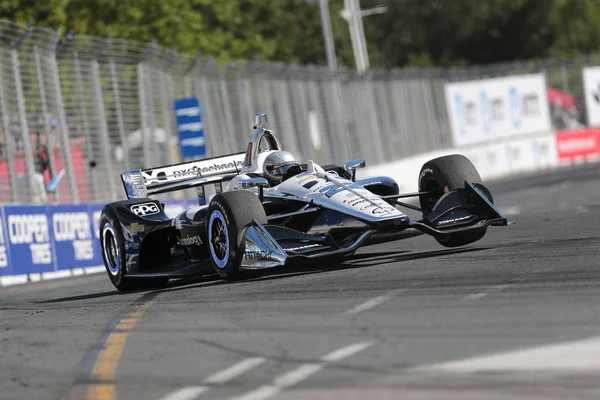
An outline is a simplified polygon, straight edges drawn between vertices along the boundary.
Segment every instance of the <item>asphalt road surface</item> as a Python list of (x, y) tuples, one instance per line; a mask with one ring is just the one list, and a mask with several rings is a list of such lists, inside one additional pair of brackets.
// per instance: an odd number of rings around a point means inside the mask
[(270, 273), (246, 282), (226, 284), (213, 277), (174, 283), (161, 291), (117, 294), (104, 274), (79, 278), (0, 288), (0, 398), (7, 399), (224, 399), (596, 399), (600, 396), (600, 166), (588, 166), (572, 170), (490, 184), (497, 205), (516, 223), (512, 226), (491, 228), (480, 243), (448, 251), (426, 236), (366, 248), (342, 265)]

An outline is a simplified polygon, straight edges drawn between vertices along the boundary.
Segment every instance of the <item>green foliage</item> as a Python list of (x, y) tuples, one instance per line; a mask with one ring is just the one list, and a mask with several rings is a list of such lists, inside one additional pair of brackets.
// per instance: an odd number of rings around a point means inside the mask
[[(148, 42), (155, 39), (162, 45), (184, 53), (214, 56), (220, 61), (239, 59), (271, 60), (304, 64), (326, 64), (318, 1), (312, 0), (0, 0), (0, 17), (22, 24), (33, 21), (39, 26), (72, 30), (76, 33), (129, 39)], [(360, 0), (363, 9), (384, 5), (388, 7), (387, 13), (365, 17), (363, 21), (371, 67), (423, 66), (477, 64), (546, 57), (560, 57), (597, 52), (600, 48), (600, 0)], [(354, 63), (347, 22), (339, 15), (344, 6), (344, 0), (330, 0), (329, 4), (337, 54), (339, 64), (352, 67)]]
[(600, 48), (600, 0), (381, 0), (388, 4), (388, 12), (383, 15), (377, 31), (370, 39), (378, 45), (390, 65), (397, 66), (413, 64), (419, 66), (429, 60), (438, 65), (479, 64), (546, 57), (559, 57), (585, 53), (597, 52)]

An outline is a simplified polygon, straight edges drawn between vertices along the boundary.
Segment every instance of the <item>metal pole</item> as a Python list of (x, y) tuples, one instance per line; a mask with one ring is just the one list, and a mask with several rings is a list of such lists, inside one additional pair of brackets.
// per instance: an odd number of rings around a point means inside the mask
[[(36, 174), (35, 163), (33, 155), (33, 150), (30, 138), (26, 112), (26, 108), (21, 78), (19, 56), (17, 49), (19, 43), (15, 43), (11, 49), (11, 61), (14, 75), (16, 96), (22, 139), (26, 170), (27, 180), (30, 196), (33, 196), (36, 192), (36, 187), (39, 187), (36, 182)], [(38, 198), (31, 198), (32, 202), (40, 202)]]
[(110, 147), (108, 133), (108, 129), (106, 120), (105, 107), (101, 84), (99, 63), (97, 59), (91, 60), (92, 74), (92, 79), (95, 103), (98, 120), (98, 130), (100, 137), (100, 141), (102, 156), (105, 163), (108, 183), (109, 186), (107, 194), (110, 198), (116, 198), (115, 187), (115, 180), (113, 168), (112, 157), (110, 151)]
[[(55, 172), (54, 150), (55, 138), (51, 133), (48, 109), (46, 99), (46, 93), (44, 79), (38, 47), (34, 45), (33, 53), (34, 51), (34, 60), (38, 82), (38, 86), (41, 104), (44, 128), (46, 136), (46, 140), (48, 145), (48, 156), (50, 167), (50, 172), (51, 176), (54, 176)], [(55, 200), (59, 200), (59, 190), (57, 186)], [(63, 152), (68, 150), (63, 149)]]
[(358, 4), (358, 0), (344, 0), (345, 8), (348, 14), (348, 18), (350, 34), (357, 71), (362, 75), (369, 67), (368, 56), (366, 52), (366, 47), (362, 22), (362, 17), (360, 13), (360, 5)]
[(173, 101), (173, 98), (169, 96), (168, 77), (172, 73), (163, 71), (159, 71), (159, 79), (161, 111), (163, 123), (163, 127), (165, 131), (167, 148), (163, 150), (167, 152), (165, 159), (168, 164), (173, 164), (171, 146), (171, 141), (174, 123), (171, 119), (172, 113), (170, 105)]
[(324, 39), (325, 43), (327, 60), (329, 69), (333, 71), (337, 70), (337, 62), (336, 57), (334, 40), (329, 9), (329, 0), (319, 0), (321, 21), (322, 25)]
[(111, 84), (114, 98), (117, 121), (119, 135), (124, 155), (125, 167), (128, 171), (130, 168), (129, 147), (127, 142), (126, 137), (123, 118), (122, 108), (119, 85), (117, 75), (114, 59), (109, 62), (110, 73), (111, 75)]
[(56, 53), (53, 53), (49, 58), (49, 65), (51, 70), (51, 74), (55, 83), (55, 91), (56, 111), (60, 144), (63, 150), (64, 169), (65, 168), (69, 184), (69, 189), (74, 203), (79, 203), (80, 200), (76, 181), (74, 173), (72, 160), (71, 156), (68, 129), (66, 121), (58, 67), (58, 63), (56, 57)]
[(13, 199), (13, 202), (19, 202), (19, 191), (17, 177), (14, 168), (14, 154), (16, 147), (13, 136), (11, 131), (9, 111), (7, 107), (3, 72), (2, 69), (2, 65), (0, 62), (0, 107), (2, 114), (2, 125), (6, 147), (7, 170), (10, 181), (10, 186)]
[[(85, 151), (88, 162), (95, 161), (94, 149), (91, 137), (86, 106), (85, 102), (83, 77), (82, 76), (81, 67), (78, 53), (76, 50), (73, 54), (73, 64), (75, 75), (77, 91), (78, 105), (79, 106), (84, 139), (85, 141)], [(92, 197), (94, 200), (99, 192), (97, 183), (95, 179), (93, 179), (93, 175), (90, 170), (89, 176), (91, 177), (91, 182)]]
[(145, 93), (146, 95), (146, 103), (149, 111), (148, 116), (150, 140), (153, 158), (152, 161), (146, 160), (150, 166), (154, 165), (155, 166), (166, 165), (167, 163), (161, 155), (161, 151), (168, 152), (168, 141), (163, 146), (159, 146), (157, 140), (157, 135), (158, 135), (155, 117), (154, 97), (153, 84), (154, 80), (152, 74), (154, 68), (148, 65), (148, 72), (145, 76), (147, 84)]
[(150, 148), (148, 126), (147, 122), (148, 114), (146, 102), (146, 97), (145, 88), (146, 84), (144, 63), (140, 63), (137, 65), (138, 85), (138, 93), (140, 113), (140, 127), (142, 135), (142, 154), (143, 160), (137, 160), (141, 165), (139, 166), (147, 165), (150, 157)]

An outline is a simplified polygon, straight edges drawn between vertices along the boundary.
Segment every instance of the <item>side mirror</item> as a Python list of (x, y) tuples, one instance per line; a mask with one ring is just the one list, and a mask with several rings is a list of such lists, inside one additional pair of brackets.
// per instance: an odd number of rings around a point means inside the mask
[(264, 197), (264, 193), (263, 188), (269, 186), (268, 180), (266, 178), (260, 177), (255, 177), (241, 182), (241, 186), (243, 190), (244, 189), (255, 187), (259, 187), (259, 198), (261, 202), (263, 201)]
[(267, 117), (266, 113), (262, 112), (261, 112), (254, 114), (254, 124), (253, 128), (256, 129), (263, 129), (266, 127), (267, 121)]
[(364, 159), (354, 159), (356, 160), (345, 161), (344, 166), (345, 170), (350, 171), (352, 171), (352, 179), (351, 179), (354, 183), (356, 176), (356, 169), (359, 168), (363, 168), (367, 165)]
[(344, 164), (346, 170), (351, 170), (359, 168), (362, 168), (366, 166), (366, 163), (364, 159), (357, 159), (353, 160), (347, 161)]
[(241, 187), (244, 188), (261, 187), (265, 187), (269, 186), (268, 180), (266, 178), (260, 177), (255, 177), (247, 180), (242, 181), (241, 183)]

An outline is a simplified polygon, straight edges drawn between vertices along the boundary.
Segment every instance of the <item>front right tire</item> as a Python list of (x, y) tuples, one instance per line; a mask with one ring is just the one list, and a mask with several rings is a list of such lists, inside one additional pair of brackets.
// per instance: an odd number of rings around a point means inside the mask
[[(420, 196), (420, 205), (423, 211), (424, 217), (429, 214), (437, 202), (445, 193), (450, 191), (465, 188), (465, 179), (477, 185), (488, 196), (489, 200), (493, 202), (492, 196), (482, 184), (482, 180), (477, 170), (470, 160), (464, 156), (459, 154), (454, 154), (433, 159), (425, 163), (422, 167), (419, 175), (418, 188), (420, 192), (432, 192), (432, 194)], [(477, 241), (485, 236), (487, 229), (483, 229), (478, 231), (461, 233), (450, 235), (435, 236), (436, 241), (444, 247), (457, 247), (466, 245)]]

